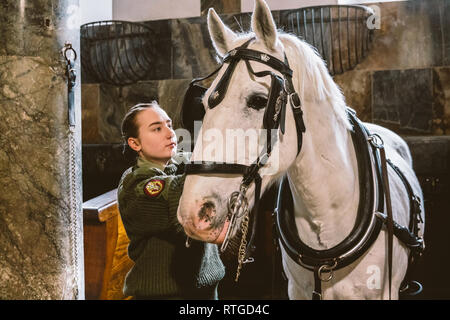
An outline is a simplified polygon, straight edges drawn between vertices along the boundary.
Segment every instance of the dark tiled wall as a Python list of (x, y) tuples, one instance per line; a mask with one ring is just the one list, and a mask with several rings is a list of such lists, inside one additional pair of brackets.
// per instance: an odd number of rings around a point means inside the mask
[(335, 76), (335, 80), (342, 88), (348, 104), (356, 109), (363, 120), (378, 123), (391, 129), (402, 135), (450, 135), (450, 83), (449, 74), (450, 70), (449, 57), (450, 19), (448, 14), (450, 7), (450, 1), (432, 0), (430, 1), (412, 1), (385, 3), (379, 4), (381, 17), (381, 30), (376, 30), (370, 52), (366, 59), (353, 70), (341, 75)]
[(132, 161), (126, 160), (122, 154), (122, 144), (84, 144), (82, 148), (83, 168), (82, 167), (83, 177), (83, 197), (84, 201), (91, 199), (104, 193), (112, 190), (118, 187), (119, 182), (123, 172), (133, 164)]
[[(391, 2), (379, 4), (381, 19), (381, 29), (375, 31), (369, 54), (355, 69), (333, 77), (345, 94), (348, 105), (356, 110), (362, 120), (378, 123), (394, 130), (402, 135), (441, 135), (450, 134), (450, 14), (450, 1), (442, 0)], [(178, 125), (179, 110), (184, 91), (190, 79), (208, 74), (216, 67), (217, 63), (206, 25), (206, 8), (213, 6), (232, 30), (239, 32), (250, 28), (250, 13), (240, 13), (240, 1), (213, 1), (203, 0), (202, 5), (202, 16), (197, 18), (151, 21), (145, 22), (157, 35), (155, 63), (145, 80), (133, 85), (119, 87), (96, 83), (87, 74), (82, 74), (83, 138), (84, 143), (111, 143), (120, 142), (120, 122), (127, 109), (136, 103), (157, 99)], [(285, 21), (288, 11), (273, 11), (274, 19), (280, 28), (289, 29)]]
[(373, 84), (372, 89), (372, 119), (376, 122), (392, 123), (400, 129), (407, 129), (431, 133), (432, 112), (433, 108), (432, 69), (407, 69), (402, 70), (375, 71), (372, 75)]

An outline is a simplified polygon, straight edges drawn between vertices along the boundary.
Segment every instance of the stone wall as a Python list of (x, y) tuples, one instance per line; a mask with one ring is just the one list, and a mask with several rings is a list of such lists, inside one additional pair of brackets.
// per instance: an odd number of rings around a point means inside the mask
[[(81, 91), (79, 78), (74, 89), (76, 125), (69, 130), (67, 84), (65, 64), (61, 51), (66, 41), (70, 41), (74, 49), (79, 52), (79, 28), (69, 22), (77, 19), (78, 0), (25, 0), (21, 1), (3, 0), (0, 5), (0, 200), (0, 300), (15, 299), (84, 299), (84, 293), (82, 208), (81, 149)], [(75, 67), (79, 74), (79, 63)]]
[(442, 0), (433, 0), (429, 1), (410, 1), (378, 4), (381, 10), (381, 29), (376, 31), (371, 51), (364, 61), (351, 71), (335, 77), (336, 81), (344, 91), (348, 104), (357, 110), (362, 119), (384, 125), (403, 135), (450, 135), (450, 18), (448, 14), (450, 2)]

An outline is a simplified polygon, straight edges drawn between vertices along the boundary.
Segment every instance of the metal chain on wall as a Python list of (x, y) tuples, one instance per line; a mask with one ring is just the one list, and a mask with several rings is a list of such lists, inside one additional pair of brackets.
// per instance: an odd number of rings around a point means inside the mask
[(74, 272), (73, 277), (73, 281), (75, 285), (74, 289), (75, 299), (79, 299), (80, 295), (79, 288), (79, 272), (80, 268), (79, 263), (79, 254), (78, 250), (79, 246), (78, 227), (78, 214), (79, 210), (78, 205), (78, 191), (76, 179), (76, 141), (75, 136), (76, 134), (75, 127), (70, 127), (68, 138), (69, 140), (69, 181), (70, 195), (69, 199), (70, 209), (70, 226), (69, 230), (70, 234), (70, 240), (72, 252), (72, 259), (71, 264), (73, 268)]
[(79, 300), (82, 295), (80, 292), (80, 278), (79, 274), (81, 269), (79, 248), (81, 244), (79, 242), (79, 222), (78, 215), (81, 210), (80, 209), (78, 203), (77, 172), (76, 155), (77, 157), (76, 138), (74, 88), (76, 84), (76, 77), (75, 62), (77, 58), (77, 55), (70, 42), (67, 41), (63, 49), (63, 54), (67, 64), (66, 69), (66, 73), (68, 84), (68, 116), (69, 130), (68, 134), (69, 148), (69, 205), (70, 222), (69, 231), (71, 250), (71, 266), (74, 271), (73, 275), (74, 291), (74, 298)]

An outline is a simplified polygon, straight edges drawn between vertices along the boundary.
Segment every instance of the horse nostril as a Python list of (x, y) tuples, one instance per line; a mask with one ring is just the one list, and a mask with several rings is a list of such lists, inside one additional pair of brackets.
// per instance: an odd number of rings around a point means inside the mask
[(215, 204), (211, 201), (206, 201), (202, 206), (198, 214), (199, 219), (204, 222), (211, 222), (211, 219), (215, 216), (216, 212), (216, 208)]

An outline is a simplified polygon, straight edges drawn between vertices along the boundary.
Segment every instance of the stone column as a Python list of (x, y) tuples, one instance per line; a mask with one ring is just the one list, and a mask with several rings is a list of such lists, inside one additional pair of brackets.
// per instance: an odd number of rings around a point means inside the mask
[[(79, 0), (2, 0), (0, 4), (0, 299), (84, 299), (82, 208), (80, 80), (79, 45)], [(76, 63), (77, 81), (75, 88), (75, 111), (76, 125), (70, 131), (68, 121), (68, 100), (65, 64), (61, 51), (66, 41), (70, 41), (78, 54)]]

